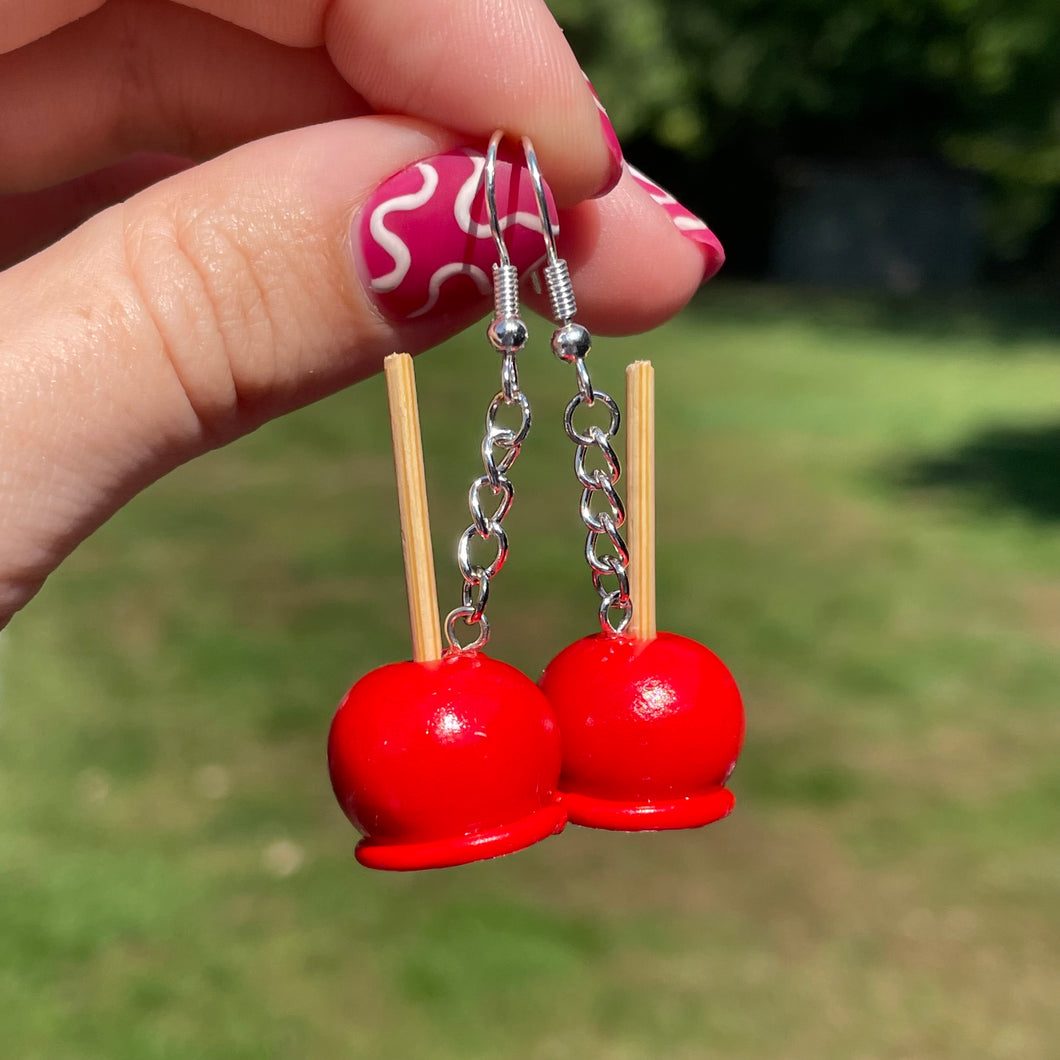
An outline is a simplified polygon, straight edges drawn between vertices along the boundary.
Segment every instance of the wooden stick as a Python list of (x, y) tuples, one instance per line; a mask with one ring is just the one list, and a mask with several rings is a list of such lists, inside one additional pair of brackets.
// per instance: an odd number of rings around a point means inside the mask
[(629, 633), (640, 640), (652, 640), (656, 637), (655, 528), (654, 373), (651, 361), (636, 361), (626, 368), (627, 400), (626, 454), (628, 479), (627, 508), (630, 557), (629, 571), (632, 612)]
[(441, 659), (441, 639), (418, 407), (412, 358), (408, 353), (393, 353), (385, 358), (384, 365), (390, 414), (398, 492), (401, 533), (414, 661), (427, 662)]

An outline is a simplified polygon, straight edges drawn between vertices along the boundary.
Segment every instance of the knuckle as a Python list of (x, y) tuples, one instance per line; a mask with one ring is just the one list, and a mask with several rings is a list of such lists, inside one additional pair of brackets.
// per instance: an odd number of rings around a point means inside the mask
[(231, 215), (208, 209), (177, 205), (167, 211), (127, 214), (122, 227), (127, 268), (139, 298), (161, 342), (162, 350), (199, 421), (209, 433), (229, 437), (254, 390), (265, 385), (261, 369), (271, 363), (275, 337), (268, 284), (260, 275), (255, 251), (245, 245)]

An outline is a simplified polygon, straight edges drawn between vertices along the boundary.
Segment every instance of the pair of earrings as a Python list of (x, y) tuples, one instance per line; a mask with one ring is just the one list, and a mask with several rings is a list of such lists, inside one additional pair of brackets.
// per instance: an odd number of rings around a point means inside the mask
[[(469, 487), (471, 523), (460, 538), (456, 557), (463, 580), (462, 602), (445, 619), (446, 650), (441, 644), (412, 359), (397, 353), (386, 360), (414, 660), (386, 665), (363, 676), (345, 695), (332, 722), (328, 745), (329, 772), (339, 804), (363, 836), (355, 855), (364, 866), (395, 871), (450, 866), (513, 852), (561, 831), (567, 822), (625, 831), (698, 827), (728, 815), (735, 800), (725, 785), (741, 748), (745, 721), (737, 685), (723, 663), (702, 644), (655, 628), (654, 583), (653, 383), (650, 363), (638, 362), (627, 369), (629, 416), (627, 456), (630, 474), (630, 546), (621, 533), (628, 516), (617, 489), (621, 464), (612, 444), (621, 422), (617, 401), (593, 386), (586, 362), (592, 336), (573, 319), (577, 310), (566, 262), (557, 255), (552, 217), (533, 146), (521, 141), (547, 251), (543, 273), (554, 319), (553, 352), (575, 368), (577, 389), (564, 414), (565, 431), (575, 445), (574, 470), (582, 489), (580, 512), (587, 531), (585, 554), (598, 595), (601, 632), (568, 645), (546, 668), (539, 684), (482, 651), (490, 637), (486, 610), (491, 584), (506, 562), (509, 542), (503, 524), (515, 496), (509, 473), (531, 428), (531, 406), (519, 386), (517, 356), (529, 337), (519, 314), (518, 275), (509, 258), (496, 202), (496, 165), (502, 132), (491, 138), (484, 168), (486, 214), (500, 260), (493, 267), (494, 313), (486, 335), (501, 358), (500, 389), (489, 405), (481, 450), (484, 472)], [(607, 424), (577, 427), (580, 407), (605, 411)], [(478, 631), (468, 644), (458, 642), (459, 627)], [(519, 420), (513, 427), (499, 423), (502, 410)], [(486, 562), (473, 557), (482, 548), (490, 550)]]

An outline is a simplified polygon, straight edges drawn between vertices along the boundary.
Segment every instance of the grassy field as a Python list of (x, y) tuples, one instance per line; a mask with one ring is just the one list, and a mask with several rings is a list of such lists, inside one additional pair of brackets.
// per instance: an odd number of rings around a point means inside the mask
[[(383, 387), (378, 378), (179, 471), (133, 504), (78, 552), (0, 642), (0, 1054), (12, 1060), (332, 1060), (963, 1060), (1056, 1057), (1060, 1016), (1060, 320), (1030, 306), (891, 304), (718, 287), (670, 327), (641, 339), (597, 343), (594, 373), (607, 389), (619, 388), (624, 362), (651, 355), (659, 372), (660, 622), (709, 643), (732, 667), (746, 695), (750, 736), (735, 778), (737, 813), (702, 832), (631, 836), (576, 829), (511, 858), (432, 874), (374, 874), (353, 863), (354, 834), (332, 800), (322, 755), (331, 709), (364, 670), (409, 654)], [(520, 493), (510, 517), (512, 560), (493, 588), (494, 653), (536, 674), (559, 647), (594, 628), (594, 599), (582, 559), (569, 445), (557, 421), (571, 378), (546, 355), (548, 326), (539, 322), (522, 370), (538, 416), (514, 475)], [(465, 498), (496, 363), (477, 330), (418, 362), (443, 609), (459, 596), (451, 548), (467, 520)]]

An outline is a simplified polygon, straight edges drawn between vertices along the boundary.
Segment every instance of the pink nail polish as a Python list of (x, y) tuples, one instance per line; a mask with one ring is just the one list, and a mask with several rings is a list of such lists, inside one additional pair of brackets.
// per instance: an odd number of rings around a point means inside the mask
[(688, 239), (697, 245), (704, 257), (704, 268), (703, 283), (719, 271), (725, 260), (725, 252), (719, 240), (704, 222), (681, 204), (670, 194), (640, 171), (627, 163), (629, 171), (633, 178), (666, 213), (676, 228)]
[[(371, 195), (353, 223), (351, 232), (355, 261), (363, 283), (383, 312), (392, 319), (410, 321), (460, 311), (480, 303), (485, 311), (491, 291), (491, 271), (499, 256), (490, 230), (485, 202), (484, 153), (469, 148), (453, 150), (415, 163), (384, 181)], [(525, 277), (544, 261), (542, 230), (529, 177), (519, 147), (502, 144), (496, 169), (496, 194), (499, 219), (511, 260)], [(555, 204), (546, 189), (554, 229), (558, 231)]]
[(583, 71), (583, 75), (596, 104), (598, 110), (603, 133), (609, 154), (611, 167), (610, 179), (603, 189), (597, 193), (597, 197), (607, 194), (618, 184), (622, 176), (624, 159), (621, 145), (607, 112), (593, 86)]

